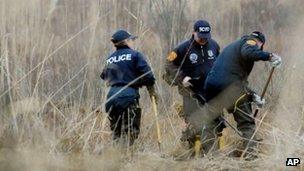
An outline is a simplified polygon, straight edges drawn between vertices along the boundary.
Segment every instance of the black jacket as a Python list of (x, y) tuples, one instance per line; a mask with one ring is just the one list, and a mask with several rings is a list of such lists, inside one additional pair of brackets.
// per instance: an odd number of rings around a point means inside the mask
[[(134, 87), (137, 88), (143, 86), (150, 86), (154, 85), (155, 79), (150, 67), (146, 61), (146, 58), (141, 53), (126, 46), (117, 47), (117, 50), (108, 57), (106, 61), (106, 64), (101, 74), (101, 78), (106, 81), (108, 86), (124, 86), (131, 83), (130, 87)], [(133, 80), (138, 79), (137, 82)]]
[(205, 83), (205, 90), (207, 95), (211, 90), (215, 90), (220, 91), (224, 89), (232, 83), (237, 81), (246, 83), (249, 75), (252, 70), (255, 61), (261, 60), (265, 61), (269, 60), (270, 56), (270, 52), (265, 52), (260, 49), (259, 48), (254, 40), (249, 36), (245, 36), (240, 39), (232, 43), (225, 47), (219, 56), (213, 67), (209, 73)]
[(166, 71), (165, 77), (166, 81), (171, 85), (181, 85), (183, 80), (186, 75), (192, 78), (191, 82), (193, 85), (192, 90), (196, 92), (202, 92), (203, 88), (204, 82), (217, 57), (219, 54), (220, 48), (218, 44), (212, 38), (204, 45), (200, 45), (195, 41), (193, 37), (192, 38), (179, 44), (174, 50), (170, 52), (167, 58), (165, 68), (165, 73)]
[[(107, 96), (106, 109), (107, 113), (111, 107), (125, 108), (139, 98), (138, 88), (142, 86), (153, 86), (155, 83), (155, 78), (152, 72), (150, 67), (147, 62), (145, 57), (141, 53), (126, 46), (119, 46), (116, 51), (107, 58), (105, 66), (101, 74), (101, 78), (106, 81), (107, 85), (111, 87)], [(129, 87), (124, 88), (127, 84)]]

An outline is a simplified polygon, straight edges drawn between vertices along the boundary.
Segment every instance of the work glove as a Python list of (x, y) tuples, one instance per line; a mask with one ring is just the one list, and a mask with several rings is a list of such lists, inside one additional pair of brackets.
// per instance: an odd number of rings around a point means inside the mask
[(158, 102), (159, 97), (157, 93), (156, 92), (154, 84), (153, 86), (147, 86), (147, 89), (149, 93), (149, 95), (152, 101), (152, 97), (154, 97), (157, 104)]
[(191, 79), (192, 81), (192, 78), (188, 76), (186, 76), (186, 78), (185, 76), (182, 82), (182, 83), (185, 88), (192, 87), (193, 86), (190, 81)]
[(255, 103), (255, 105), (259, 108), (261, 108), (265, 105), (266, 101), (265, 99), (260, 97), (260, 96), (255, 93), (253, 93), (252, 96), (253, 103)]
[(270, 58), (270, 62), (273, 67), (279, 67), (281, 65), (282, 61), (281, 57), (276, 54), (272, 54)]

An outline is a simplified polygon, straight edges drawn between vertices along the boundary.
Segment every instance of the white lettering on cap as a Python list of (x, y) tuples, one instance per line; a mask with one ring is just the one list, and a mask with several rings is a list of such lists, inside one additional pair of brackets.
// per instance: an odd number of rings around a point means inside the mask
[(210, 27), (199, 27), (199, 32), (210, 32)]
[(253, 36), (258, 36), (256, 37), (260, 36), (256, 33), (252, 33)]

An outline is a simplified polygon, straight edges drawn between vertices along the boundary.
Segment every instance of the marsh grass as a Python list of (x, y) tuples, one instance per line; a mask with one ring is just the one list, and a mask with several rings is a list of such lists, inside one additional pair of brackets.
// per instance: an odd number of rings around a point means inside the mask
[[(303, 5), (301, 0), (265, 0), (251, 1), (231, 0), (227, 1), (213, 0), (188, 1), (156, 0), (143, 1), (135, 0), (72, 0), (1, 0), (0, 5), (0, 132), (1, 141), (0, 170), (155, 170), (276, 170), (285, 170), (285, 157), (303, 157), (303, 79), (303, 28)], [(245, 34), (257, 29), (267, 34), (266, 50), (273, 51), (283, 56), (284, 64), (276, 73), (266, 97), (268, 102), (261, 115), (267, 114), (258, 132), (265, 138), (260, 148), (262, 151), (258, 160), (250, 162), (227, 157), (227, 155), (239, 138), (231, 129), (224, 130), (228, 146), (224, 150), (200, 159), (176, 162), (168, 154), (178, 145), (181, 132), (185, 125), (175, 109), (181, 102), (181, 98), (178, 94), (176, 88), (170, 88), (162, 79), (163, 62), (168, 52), (181, 41), (190, 37), (193, 22), (199, 18), (207, 19), (213, 27), (212, 33), (223, 49), (227, 44)], [(150, 100), (145, 89), (141, 90), (141, 104), (143, 111), (141, 132), (132, 157), (124, 150), (113, 145), (107, 119), (103, 107), (107, 90), (105, 84), (101, 82), (99, 76), (106, 56), (114, 50), (109, 40), (113, 31), (118, 28), (124, 28), (139, 36), (136, 48), (146, 55), (158, 80), (157, 87), (162, 98), (159, 107), (161, 130), (163, 138), (163, 154), (158, 153), (155, 123)], [(252, 86), (260, 93), (270, 70), (269, 65), (261, 62), (256, 65), (250, 79)], [(227, 117), (233, 123), (231, 116)]]

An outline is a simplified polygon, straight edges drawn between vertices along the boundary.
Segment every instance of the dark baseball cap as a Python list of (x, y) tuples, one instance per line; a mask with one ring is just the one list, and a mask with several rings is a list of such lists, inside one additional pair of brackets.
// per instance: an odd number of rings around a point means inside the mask
[(250, 35), (250, 36), (255, 38), (259, 40), (264, 44), (266, 41), (265, 35), (261, 32), (259, 31), (253, 31)]
[(198, 32), (198, 36), (199, 38), (203, 38), (210, 39), (211, 37), (211, 33), (210, 35), (211, 29), (210, 25), (207, 21), (203, 20), (199, 20), (195, 22), (194, 27), (194, 31), (197, 32)]
[(111, 41), (114, 43), (118, 43), (126, 39), (135, 39), (138, 37), (133, 35), (132, 35), (128, 32), (126, 30), (120, 29), (121, 30), (117, 30), (112, 36)]

